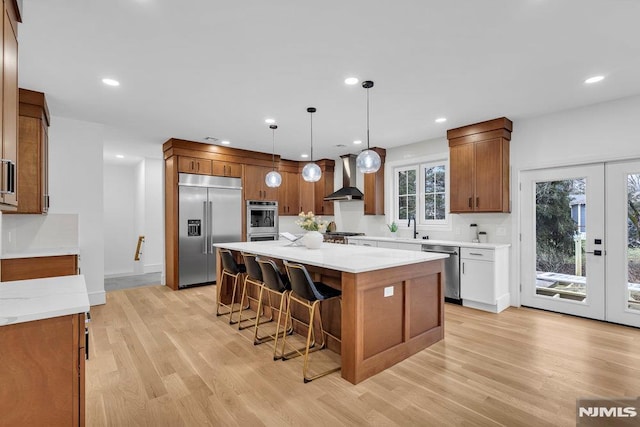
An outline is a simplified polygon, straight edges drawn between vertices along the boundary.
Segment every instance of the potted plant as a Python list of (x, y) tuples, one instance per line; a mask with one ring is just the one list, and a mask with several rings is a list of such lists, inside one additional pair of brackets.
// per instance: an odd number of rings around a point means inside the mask
[(395, 222), (395, 221), (390, 224), (387, 224), (387, 228), (388, 227), (392, 237), (397, 237), (398, 226)]

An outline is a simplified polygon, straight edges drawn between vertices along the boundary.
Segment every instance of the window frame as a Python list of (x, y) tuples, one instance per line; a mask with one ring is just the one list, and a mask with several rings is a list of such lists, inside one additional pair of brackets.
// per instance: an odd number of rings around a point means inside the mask
[[(410, 162), (405, 161), (389, 163), (387, 165), (392, 173), (392, 178), (388, 182), (392, 189), (389, 193), (390, 203), (389, 205), (392, 211), (389, 216), (394, 221), (399, 224), (408, 223), (407, 219), (399, 219), (399, 199), (398, 188), (399, 182), (398, 173), (402, 171), (411, 170), (416, 170), (417, 183), (416, 192), (416, 210), (417, 226), (427, 230), (451, 231), (452, 227), (452, 216), (450, 213), (450, 171), (448, 153), (445, 155), (440, 155), (420, 158), (416, 158)], [(438, 166), (443, 165), (445, 169), (445, 217), (441, 220), (428, 220), (424, 219), (425, 181), (425, 168)]]

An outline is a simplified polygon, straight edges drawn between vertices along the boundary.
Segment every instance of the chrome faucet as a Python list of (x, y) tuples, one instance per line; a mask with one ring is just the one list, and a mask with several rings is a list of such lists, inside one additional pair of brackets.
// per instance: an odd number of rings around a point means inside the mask
[(414, 215), (409, 216), (408, 223), (408, 228), (411, 224), (411, 220), (413, 220), (413, 238), (416, 239), (418, 235), (416, 223), (415, 213)]

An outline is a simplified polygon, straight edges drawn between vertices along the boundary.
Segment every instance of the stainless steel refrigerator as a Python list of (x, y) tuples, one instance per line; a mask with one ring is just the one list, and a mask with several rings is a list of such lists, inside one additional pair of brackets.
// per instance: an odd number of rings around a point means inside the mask
[(179, 178), (179, 287), (208, 283), (214, 283), (216, 279), (216, 263), (214, 243), (231, 242), (241, 241), (241, 226), (242, 210), (241, 179), (180, 173)]

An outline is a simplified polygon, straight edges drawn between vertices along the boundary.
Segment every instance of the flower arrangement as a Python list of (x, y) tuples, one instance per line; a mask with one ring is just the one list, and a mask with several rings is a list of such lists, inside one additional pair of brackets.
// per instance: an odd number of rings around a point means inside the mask
[(398, 231), (398, 226), (395, 222), (395, 221), (390, 224), (389, 224), (386, 226), (390, 229), (388, 230), (393, 233)]
[(309, 211), (308, 213), (302, 212), (299, 213), (297, 222), (295, 223), (305, 230), (310, 231), (318, 231), (322, 232), (326, 231), (328, 225), (328, 221), (320, 219), (322, 217), (316, 217), (313, 212)]

